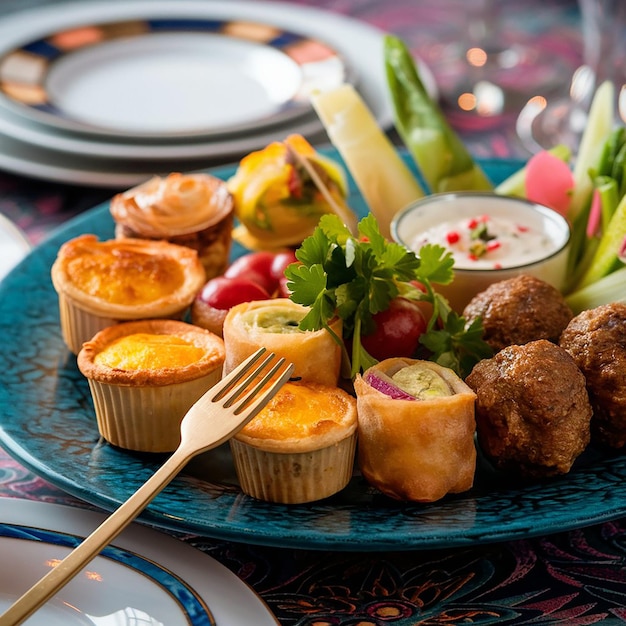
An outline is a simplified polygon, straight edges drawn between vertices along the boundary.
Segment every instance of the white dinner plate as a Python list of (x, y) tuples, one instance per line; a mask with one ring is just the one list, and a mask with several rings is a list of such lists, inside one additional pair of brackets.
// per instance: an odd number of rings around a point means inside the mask
[[(10, 110), (0, 107), (0, 143), (3, 136), (35, 149), (42, 149), (58, 153), (61, 159), (66, 159), (66, 155), (105, 159), (120, 162), (128, 160), (132, 172), (133, 166), (132, 161), (165, 162), (178, 159), (191, 159), (226, 158), (238, 156), (252, 149), (260, 148), (275, 139), (281, 140), (293, 131), (312, 139), (319, 138), (327, 140), (326, 134), (321, 130), (319, 118), (313, 113), (286, 124), (251, 134), (198, 139), (188, 139), (178, 142), (142, 142), (135, 140), (117, 140), (94, 136), (80, 136), (69, 134), (58, 128), (41, 126), (26, 119)], [(35, 160), (42, 160), (41, 156), (35, 156)]]
[(31, 245), (26, 236), (10, 219), (0, 213), (0, 281), (31, 251)]
[[(4, 98), (0, 97), (0, 168), (41, 179), (87, 185), (121, 188), (135, 184), (156, 173), (181, 169), (199, 169), (234, 160), (275, 140), (280, 140), (290, 133), (301, 133), (314, 143), (327, 143), (328, 139), (319, 118), (313, 113), (279, 123), (274, 126), (230, 136), (155, 142), (135, 140), (84, 133), (75, 133), (39, 123), (16, 113)], [(382, 128), (389, 128), (393, 120), (383, 63), (383, 32), (361, 21), (312, 7), (291, 5), (285, 11), (285, 5), (277, 2), (253, 2), (241, 0), (198, 2), (194, 0), (167, 1), (133, 0), (123, 3), (114, 1), (110, 2), (68, 3), (17, 13), (0, 20), (0, 54), (53, 31), (96, 21), (145, 19), (147, 14), (182, 18), (231, 20), (242, 18), (306, 34), (311, 37), (322, 39), (339, 52), (358, 78), (357, 87)], [(423, 80), (432, 96), (437, 98), (437, 88), (431, 72), (419, 61)]]
[[(192, 626), (277, 626), (278, 622), (262, 599), (230, 570), (209, 556), (163, 533), (133, 524), (26, 622), (31, 626), (103, 626), (110, 623), (119, 626)], [(0, 599), (0, 614), (25, 591), (49, 570), (50, 566), (65, 556), (105, 518), (101, 514), (54, 504), (6, 498), (0, 498)]]
[(159, 10), (149, 10), (145, 19), (120, 19), (102, 18), (76, 26), (63, 27), (26, 40), (0, 56), (0, 93), (17, 113), (47, 125), (81, 133), (154, 138), (220, 136), (268, 126), (304, 115), (312, 110), (309, 96), (316, 91), (335, 88), (353, 78), (341, 54), (322, 40), (278, 27), (241, 19), (220, 19), (159, 17)]

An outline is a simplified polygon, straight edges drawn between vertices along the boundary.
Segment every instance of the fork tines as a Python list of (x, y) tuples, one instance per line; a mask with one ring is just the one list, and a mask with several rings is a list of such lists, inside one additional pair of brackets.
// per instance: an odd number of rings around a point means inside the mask
[[(244, 396), (238, 406), (233, 410), (236, 415), (250, 406), (256, 398), (259, 410), (271, 399), (286, 380), (290, 379), (294, 368), (293, 364), (287, 364), (284, 358), (279, 358), (273, 353), (268, 353), (259, 364), (258, 362), (267, 350), (261, 347), (257, 352), (252, 354), (219, 383), (213, 388), (216, 392), (212, 399), (213, 403), (225, 399), (222, 404), (227, 408), (233, 406), (238, 400)], [(266, 393), (259, 393), (265, 389)]]

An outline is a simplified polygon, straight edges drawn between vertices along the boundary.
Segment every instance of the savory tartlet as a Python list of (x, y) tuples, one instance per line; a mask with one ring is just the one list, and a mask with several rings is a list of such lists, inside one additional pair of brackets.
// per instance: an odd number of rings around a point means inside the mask
[(178, 320), (140, 320), (118, 324), (105, 328), (84, 344), (77, 359), (79, 369), (88, 380), (93, 399), (99, 433), (110, 443), (121, 448), (146, 452), (170, 452), (180, 444), (180, 424), (186, 412), (198, 399), (220, 379), (224, 356), (224, 341), (210, 332)]
[(354, 384), (357, 397), (359, 450), (358, 459), (360, 470), (368, 482), (393, 499), (423, 502), (435, 501), (451, 493), (459, 493), (470, 489), (473, 485), (477, 457), (474, 443), (476, 394), (451, 370), (432, 362), (400, 358), (392, 358), (380, 362), (356, 377)]
[(308, 502), (325, 498), (337, 493), (347, 485), (353, 473), (356, 441), (357, 416), (355, 399), (340, 388), (311, 383), (287, 382), (265, 408), (230, 441), (237, 474), (243, 492), (258, 499), (273, 502), (292, 504)]
[(342, 330), (341, 320), (337, 319), (330, 327), (335, 337), (328, 330), (310, 331), (300, 330), (299, 325), (310, 309), (285, 298), (268, 299), (242, 303), (231, 308), (226, 316), (223, 326), (223, 336), (226, 348), (226, 358), (224, 366), (224, 374), (228, 373), (246, 358), (262, 346), (295, 364), (294, 376), (304, 381), (333, 386), (338, 384), (341, 365), (341, 347), (336, 339), (341, 340)]
[(167, 240), (175, 244), (187, 246), (197, 251), (206, 273), (206, 279), (221, 275), (227, 268), (231, 246), (234, 215), (234, 201), (223, 180), (211, 175), (203, 173), (185, 174), (174, 172), (165, 177), (156, 176), (144, 183), (114, 196), (110, 205), (110, 212), (116, 224), (116, 238), (129, 237), (146, 239)]
[(80, 351), (82, 344), (104, 328), (121, 321), (152, 318), (181, 318), (204, 283), (205, 277), (204, 270), (195, 251), (169, 242), (134, 239), (99, 241), (95, 235), (85, 234), (62, 244), (51, 270), (52, 283), (58, 294), (61, 326), (66, 345), (75, 355)]

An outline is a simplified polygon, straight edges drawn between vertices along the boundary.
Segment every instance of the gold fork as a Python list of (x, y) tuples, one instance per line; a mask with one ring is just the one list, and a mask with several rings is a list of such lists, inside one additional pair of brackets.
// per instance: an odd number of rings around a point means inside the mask
[(293, 364), (287, 364), (283, 358), (279, 359), (272, 353), (262, 359), (265, 349), (261, 348), (208, 391), (189, 409), (181, 424), (181, 443), (168, 460), (132, 495), (76, 548), (26, 592), (0, 617), (0, 626), (17, 626), (30, 616), (67, 583), (105, 547), (118, 536), (167, 484), (172, 480), (191, 458), (200, 453), (219, 446), (233, 436), (260, 411), (290, 377), (294, 368)]

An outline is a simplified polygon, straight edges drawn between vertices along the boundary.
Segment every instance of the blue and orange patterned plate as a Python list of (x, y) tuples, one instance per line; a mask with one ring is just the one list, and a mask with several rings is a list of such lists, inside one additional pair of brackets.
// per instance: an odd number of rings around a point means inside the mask
[[(568, 475), (542, 482), (511, 484), (479, 465), (473, 490), (430, 504), (404, 504), (391, 501), (367, 485), (357, 471), (344, 491), (326, 500), (298, 506), (276, 505), (257, 501), (243, 494), (237, 483), (227, 447), (198, 456), (148, 507), (140, 519), (162, 527), (255, 544), (352, 551), (438, 548), (530, 537), (593, 524), (626, 515), (626, 456), (589, 449)], [(23, 260), (0, 285), (0, 364), (3, 374), (0, 390), (0, 442), (10, 454), (35, 473), (85, 501), (112, 510), (134, 492), (158, 467), (164, 458), (128, 453), (99, 440), (88, 384), (76, 367), (76, 360), (65, 348), (60, 333), (56, 294), (50, 281), (50, 269), (61, 243), (87, 231), (105, 238), (113, 237), (113, 226), (106, 203), (71, 221)], [(516, 161), (490, 161), (482, 163), (494, 183), (500, 181), (523, 165)], [(367, 208), (352, 183), (351, 206), (362, 215)], [(213, 171), (225, 179), (234, 172), (231, 167)]]

